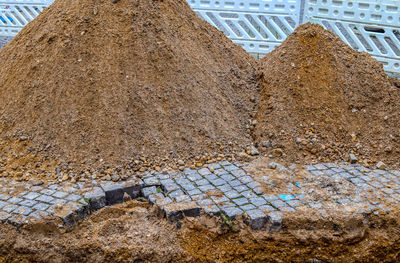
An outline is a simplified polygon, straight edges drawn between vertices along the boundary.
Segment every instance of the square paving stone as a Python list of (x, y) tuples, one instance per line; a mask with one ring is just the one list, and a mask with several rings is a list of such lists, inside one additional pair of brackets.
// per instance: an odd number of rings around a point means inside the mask
[(212, 196), (210, 197), (215, 203), (219, 204), (227, 202), (229, 202), (229, 199), (225, 196)]
[(142, 189), (142, 193), (145, 198), (148, 198), (150, 195), (158, 193), (157, 188), (156, 186), (152, 186), (150, 187), (146, 187)]
[(262, 211), (268, 212), (277, 211), (277, 209), (271, 206), (266, 204), (267, 205), (263, 205), (258, 208)]
[(40, 191), (41, 194), (50, 195), (54, 194), (55, 192), (55, 190), (47, 189), (42, 189), (44, 190)]
[(174, 197), (174, 200), (177, 202), (190, 202), (191, 200), (191, 198), (187, 195), (182, 195)]
[(181, 187), (187, 191), (187, 192), (193, 190), (197, 188), (191, 183), (185, 183), (187, 184), (182, 184)]
[(267, 204), (266, 200), (264, 198), (260, 197), (253, 197), (249, 199), (250, 203), (258, 207), (263, 205)]
[(106, 204), (106, 200), (104, 190), (99, 187), (94, 187), (91, 191), (84, 194), (84, 198), (88, 200), (89, 200), (90, 209), (95, 210), (97, 210), (103, 208)]
[(210, 174), (206, 175), (203, 177), (209, 181), (213, 181), (219, 179), (219, 177), (217, 175), (213, 174)]
[(243, 210), (240, 209), (235, 207), (225, 207), (223, 208), (222, 209), (223, 213), (230, 219), (234, 219), (236, 215), (239, 215), (243, 213)]
[(203, 193), (199, 190), (199, 189), (195, 188), (186, 192), (191, 196), (193, 196), (198, 195)]
[(240, 205), (239, 207), (246, 212), (247, 211), (253, 210), (257, 208), (257, 207), (252, 204), (247, 204), (245, 205)]
[(210, 181), (213, 185), (218, 187), (219, 186), (225, 185), (227, 184), (226, 181), (220, 178), (218, 178), (214, 180), (210, 180)]
[(19, 207), (17, 206), (19, 205), (9, 204), (5, 206), (1, 209), (4, 211), (8, 213), (10, 213)]
[(242, 182), (236, 179), (236, 180), (231, 181), (227, 182), (233, 187), (240, 185), (242, 185)]
[(219, 163), (220, 165), (224, 166), (228, 166), (232, 164), (231, 162), (227, 161), (223, 161)]
[(69, 193), (58, 191), (54, 193), (53, 196), (54, 197), (59, 198), (63, 198), (67, 196), (68, 194)]
[(268, 221), (270, 224), (269, 232), (276, 232), (280, 230), (282, 226), (283, 220), (283, 214), (280, 212), (271, 212), (269, 213), (268, 214)]
[(43, 211), (44, 211), (50, 207), (50, 205), (42, 203), (40, 203), (36, 204), (36, 205), (31, 208), (33, 209)]
[(195, 182), (196, 184), (196, 185), (200, 186), (205, 185), (209, 185), (209, 181), (205, 179), (200, 179), (202, 180), (199, 180)]
[(11, 214), (3, 211), (0, 211), (0, 220), (3, 224), (6, 220), (7, 222), (7, 219), (11, 217)]
[(285, 202), (287, 203), (292, 207), (296, 208), (304, 205), (304, 203), (298, 200), (290, 200)]
[(197, 173), (193, 174), (191, 174), (187, 175), (187, 178), (192, 181), (195, 182), (199, 180), (203, 179), (203, 177)]
[(242, 176), (244, 177), (240, 177), (239, 179), (242, 183), (246, 184), (254, 181), (254, 179), (252, 177), (248, 176)]
[(231, 170), (230, 173), (234, 176), (238, 178), (242, 177), (246, 175), (246, 172), (242, 169), (238, 169), (236, 170)]
[(217, 189), (222, 190), (220, 191), (225, 192), (229, 191), (233, 189), (229, 184), (225, 184), (223, 185), (217, 186)]
[(18, 214), (25, 215), (25, 216), (29, 215), (32, 211), (32, 209), (26, 206), (19, 206), (18, 208), (13, 211), (13, 213)]
[(250, 203), (248, 202), (250, 201), (246, 198), (242, 197), (240, 198), (232, 199), (232, 203), (233, 202), (238, 205), (240, 206), (246, 204)]
[(289, 207), (287, 206), (289, 205), (284, 202), (280, 200), (273, 200), (269, 202), (272, 206), (280, 210), (286, 207)]
[(230, 165), (228, 166), (224, 166), (224, 169), (227, 171), (231, 172), (235, 170), (239, 170), (240, 168), (234, 165)]
[(20, 201), (23, 201), (23, 199), (17, 197), (13, 197), (11, 198), (6, 202), (10, 203), (15, 204), (22, 202)]
[(198, 173), (203, 176), (211, 174), (211, 171), (207, 168), (202, 168), (198, 170)]
[(5, 201), (6, 201), (12, 197), (6, 194), (0, 194), (0, 200)]
[(185, 193), (181, 190), (174, 190), (176, 191), (169, 192), (168, 195), (169, 197), (174, 198), (178, 196), (185, 195)]
[(238, 186), (234, 186), (233, 189), (240, 193), (246, 191), (250, 190), (249, 189), (246, 185), (236, 185)]
[(203, 207), (206, 206), (214, 204), (214, 202), (210, 199), (204, 199), (202, 200), (196, 201), (196, 202), (198, 205)]
[(215, 169), (219, 169), (223, 167), (219, 164), (217, 163), (213, 164), (208, 164), (208, 168), (211, 169), (211, 168), (215, 170)]
[(34, 186), (29, 189), (29, 190), (33, 192), (37, 192), (42, 190), (44, 188), (40, 186)]
[(70, 201), (74, 201), (76, 202), (82, 198), (80, 195), (72, 194), (68, 196), (64, 199)]
[(202, 193), (201, 194), (193, 195), (191, 195), (191, 198), (196, 201), (196, 200), (200, 200), (204, 199), (208, 197), (206, 194)]
[(159, 182), (158, 178), (154, 177), (150, 177), (148, 178), (144, 178), (143, 180), (146, 185), (158, 185), (160, 184), (160, 180)]
[(197, 188), (199, 189), (203, 192), (207, 192), (215, 189), (215, 187), (213, 185), (209, 184), (205, 185), (202, 185)]
[(0, 201), (0, 209), (7, 205), (9, 203), (2, 201)]
[(157, 193), (155, 194), (151, 194), (148, 198), (151, 203), (156, 204), (160, 204), (165, 198), (165, 196), (161, 193)]
[(248, 191), (241, 192), (241, 195), (249, 199), (257, 197), (257, 194), (253, 191), (255, 190), (246, 190)]
[(235, 190), (231, 190), (229, 191), (224, 193), (225, 196), (231, 199), (237, 198), (241, 196), (241, 194), (240, 194)]
[(50, 204), (55, 205), (62, 205), (66, 203), (67, 203), (67, 201), (63, 199), (53, 199), (50, 203)]
[(227, 173), (228, 174), (224, 174), (220, 175), (220, 178), (228, 182), (232, 181), (236, 179), (237, 178), (232, 175)]
[(19, 203), (19, 204), (27, 207), (31, 207), (35, 205), (36, 203), (37, 205), (37, 201), (33, 200), (25, 200)]
[(206, 206), (203, 208), (205, 213), (207, 214), (218, 215), (222, 212), (220, 210), (216, 205), (212, 204), (207, 206)]
[(261, 211), (257, 209), (255, 210), (248, 211), (246, 212), (249, 218), (249, 222), (248, 223), (254, 231), (255, 230), (259, 230), (263, 228), (267, 222), (268, 220), (267, 216)]
[(247, 183), (247, 186), (252, 189), (256, 189), (254, 188), (259, 187), (262, 185), (259, 183), (254, 181), (252, 182)]

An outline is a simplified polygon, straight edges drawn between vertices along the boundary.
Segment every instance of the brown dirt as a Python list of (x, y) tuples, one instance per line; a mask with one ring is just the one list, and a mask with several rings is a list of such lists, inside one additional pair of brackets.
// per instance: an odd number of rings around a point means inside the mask
[(205, 217), (184, 220), (180, 228), (160, 219), (157, 211), (146, 203), (133, 201), (116, 206), (105, 208), (95, 213), (82, 223), (70, 229), (60, 228), (58, 220), (32, 223), (18, 230), (7, 224), (0, 225), (0, 262), (345, 262), (400, 262), (400, 233), (398, 215), (375, 218), (353, 220), (351, 224), (341, 224), (334, 221), (314, 221), (310, 217), (298, 218), (294, 217), (286, 223), (281, 231), (274, 233), (264, 231), (252, 232), (240, 219), (234, 221), (232, 230), (222, 223), (220, 219)]
[[(258, 109), (257, 122), (253, 135), (259, 146), (264, 141), (271, 141), (273, 148), (282, 148), (286, 162), (335, 161), (348, 160), (350, 153), (354, 153), (359, 159), (367, 164), (383, 161), (388, 164), (399, 167), (400, 147), (400, 89), (396, 88), (394, 79), (390, 79), (383, 70), (382, 65), (366, 53), (360, 53), (353, 50), (332, 33), (326, 30), (321, 26), (308, 23), (299, 27), (284, 43), (260, 61), (261, 101)], [(278, 156), (283, 153), (276, 149), (272, 154)]]
[[(0, 61), (7, 61), (0, 69), (0, 110), (3, 165), (19, 163), (21, 148), (24, 156), (31, 154), (28, 158), (33, 169), (55, 168), (53, 163), (68, 164), (67, 168), (114, 167), (128, 163), (130, 167), (145, 168), (165, 165), (179, 159), (188, 160), (197, 156), (198, 162), (203, 163), (221, 153), (232, 152), (246, 146), (250, 141), (246, 136), (246, 124), (257, 100), (255, 61), (245, 51), (231, 42), (220, 32), (199, 18), (184, 0), (122, 0), (113, 5), (109, 0), (57, 0), (5, 47), (0, 52)], [(15, 170), (7, 169), (12, 175)], [(51, 163), (41, 167), (47, 161)]]

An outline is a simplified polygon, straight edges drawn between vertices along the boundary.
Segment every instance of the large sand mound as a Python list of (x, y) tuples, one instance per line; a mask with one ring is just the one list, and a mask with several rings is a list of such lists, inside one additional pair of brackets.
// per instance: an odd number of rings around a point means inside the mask
[[(3, 122), (3, 156), (10, 156), (10, 160), (21, 153), (26, 156), (33, 152), (34, 156), (26, 163), (32, 163), (39, 153), (56, 162), (81, 164), (86, 167), (93, 164), (115, 165), (142, 157), (141, 164), (149, 166), (156, 163), (171, 162), (172, 158), (189, 159), (203, 153), (213, 154), (238, 149), (250, 141), (246, 137), (246, 124), (257, 97), (254, 65), (255, 61), (243, 50), (235, 45), (220, 32), (199, 18), (190, 8), (184, 0), (121, 0), (114, 5), (108, 0), (58, 0), (30, 24), (0, 52), (0, 61), (6, 61), (0, 68), (0, 118)], [(15, 140), (23, 137), (23, 143)]]
[[(336, 36), (319, 25), (306, 24), (301, 26), (279, 47), (260, 61), (260, 76), (262, 81), (261, 100), (257, 117), (258, 123), (253, 135), (260, 145), (264, 141), (271, 141), (274, 148), (281, 148), (290, 161), (315, 159), (325, 161), (348, 160), (350, 153), (354, 153), (360, 160), (373, 161), (385, 161), (392, 164), (398, 164), (400, 149), (400, 103), (399, 89), (392, 85), (391, 80), (384, 72), (381, 64), (367, 54), (354, 51)], [(274, 154), (278, 155), (283, 152), (275, 149)]]

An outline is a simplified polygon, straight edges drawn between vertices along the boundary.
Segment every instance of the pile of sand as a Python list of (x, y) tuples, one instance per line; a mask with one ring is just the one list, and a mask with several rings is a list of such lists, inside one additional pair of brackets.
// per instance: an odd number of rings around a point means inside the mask
[[(258, 96), (255, 67), (256, 61), (217, 30), (197, 16), (184, 0), (121, 0), (114, 5), (108, 0), (58, 0), (31, 23), (0, 52), (0, 61), (6, 61), (0, 68), (0, 110), (3, 163), (7, 164), (26, 157), (25, 163), (34, 168), (42, 167), (41, 162), (47, 162), (47, 167), (60, 163), (78, 167), (113, 166), (128, 163), (129, 167), (161, 165), (180, 159), (187, 160), (198, 155), (213, 155), (226, 152), (233, 152), (251, 142), (245, 127)], [(18, 170), (23, 160), (15, 165)]]
[(258, 108), (257, 121), (253, 136), (259, 145), (268, 145), (267, 141), (272, 142), (273, 154), (287, 156), (287, 161), (307, 161), (314, 160), (325, 161), (348, 160), (350, 153), (354, 153), (359, 159), (372, 162), (383, 161), (392, 164), (398, 164), (400, 155), (400, 90), (394, 86), (392, 81), (384, 72), (381, 64), (366, 53), (360, 53), (352, 49), (336, 36), (319, 25), (306, 24), (301, 26), (279, 47), (260, 61), (261, 102)]

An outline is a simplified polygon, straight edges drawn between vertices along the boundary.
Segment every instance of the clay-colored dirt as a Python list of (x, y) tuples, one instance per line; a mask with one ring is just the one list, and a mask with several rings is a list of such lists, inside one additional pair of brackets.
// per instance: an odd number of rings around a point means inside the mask
[(272, 141), (272, 148), (281, 148), (272, 154), (278, 156), (287, 156), (286, 162), (335, 161), (349, 160), (349, 154), (353, 153), (368, 165), (380, 161), (399, 167), (400, 145), (400, 90), (393, 84), (397, 83), (386, 75), (381, 64), (366, 53), (360, 53), (352, 49), (331, 32), (318, 25), (306, 24), (301, 26), (280, 46), (260, 61), (260, 78), (262, 82), (261, 99), (257, 116), (258, 121), (253, 135), (259, 145), (264, 141)]
[(257, 232), (250, 231), (241, 219), (234, 221), (232, 230), (219, 219), (206, 217), (184, 220), (179, 227), (159, 217), (157, 211), (146, 203), (131, 202), (100, 210), (79, 225), (70, 229), (60, 228), (58, 220), (49, 223), (37, 222), (17, 230), (12, 226), (6, 224), (0, 225), (0, 262), (201, 262), (398, 262), (400, 258), (400, 233), (398, 216), (362, 219), (358, 218), (344, 224), (334, 221), (315, 221), (311, 218), (294, 218), (284, 224), (284, 228), (277, 233), (269, 233), (264, 230)]
[[(40, 160), (31, 159), (30, 165), (34, 168), (48, 159), (78, 171), (92, 167), (115, 168), (124, 164), (127, 169), (135, 169), (170, 165), (179, 159), (186, 160), (207, 156), (196, 160), (201, 164), (218, 154), (244, 148), (251, 141), (246, 136), (245, 126), (254, 107), (258, 92), (256, 87), (255, 60), (216, 29), (198, 17), (184, 0), (149, 1), (145, 0), (121, 0), (114, 4), (107, 0), (57, 0), (0, 51), (0, 61), (7, 61), (0, 69), (0, 118), (3, 124), (1, 135), (5, 142), (11, 138), (18, 142), (21, 137), (27, 146), (24, 155), (32, 153), (40, 156)], [(19, 157), (17, 145), (7, 145), (1, 148), (4, 165), (9, 165)]]

